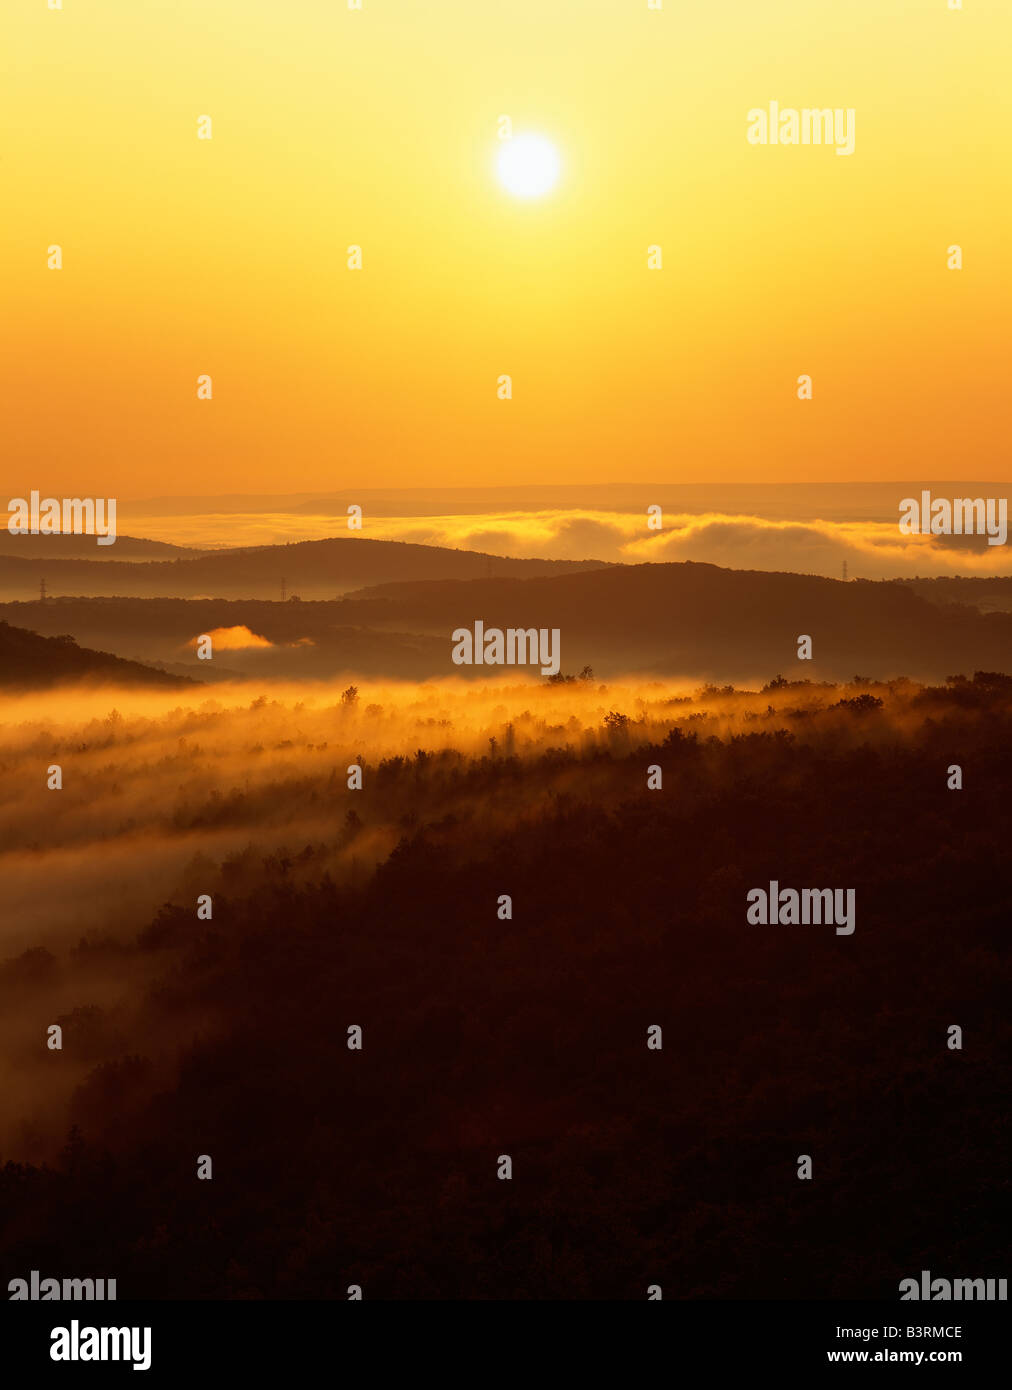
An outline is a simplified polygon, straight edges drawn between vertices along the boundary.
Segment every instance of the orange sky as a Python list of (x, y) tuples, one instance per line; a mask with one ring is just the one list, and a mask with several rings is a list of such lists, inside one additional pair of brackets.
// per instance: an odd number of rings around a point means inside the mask
[[(710, 1), (649, 11), (644, 0), (511, 0), (511, 4), (367, 0), (359, 13), (334, 0), (176, 0), (163, 7), (126, 0), (68, 0), (59, 12), (36, 0), (10, 0), (0, 23), (9, 77), (0, 96), (5, 214), (0, 224), (4, 311), (0, 367), (4, 444), (0, 483), (8, 492), (106, 496), (498, 483), (1008, 477), (1007, 334), (1010, 306), (1009, 72), (1012, 14), (1004, 0), (969, 0), (955, 13), (941, 0)], [(854, 107), (857, 148), (845, 158), (831, 148), (750, 146), (746, 113), (775, 99), (783, 106)], [(539, 200), (516, 200), (495, 182), (498, 119), (554, 140), (563, 162), (559, 186)], [(799, 374), (812, 374), (814, 400), (796, 399)], [(363, 270), (346, 269), (348, 244), (363, 246)], [(946, 269), (949, 244), (962, 245), (965, 269)], [(647, 270), (648, 245), (663, 247), (663, 270)], [(212, 375), (213, 400), (197, 400), (199, 374)], [(499, 375), (513, 377), (513, 400), (496, 399)], [(197, 140), (197, 116), (212, 116), (213, 139)], [(50, 245), (62, 246), (63, 270), (46, 268)]]

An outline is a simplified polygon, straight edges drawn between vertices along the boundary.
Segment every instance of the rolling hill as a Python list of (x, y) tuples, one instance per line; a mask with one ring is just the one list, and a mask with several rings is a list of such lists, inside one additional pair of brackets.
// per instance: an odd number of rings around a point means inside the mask
[(0, 556), (20, 560), (42, 561), (47, 563), (79, 560), (99, 562), (165, 560), (198, 556), (205, 552), (163, 542), (120, 534), (113, 545), (105, 546), (99, 544), (93, 535), (73, 533), (60, 533), (49, 535), (12, 535), (6, 527), (0, 526)]
[(66, 635), (46, 637), (0, 620), (0, 689), (7, 691), (49, 688), (63, 683), (83, 681), (157, 687), (184, 686), (191, 683), (186, 677), (173, 675), (104, 652), (79, 647), (73, 637)]
[[(840, 581), (802, 574), (731, 570), (700, 562), (622, 566), (548, 578), (377, 586), (360, 591), (339, 605), (347, 621), (446, 635), (481, 618), (486, 625), (560, 628), (564, 670), (578, 671), (585, 663), (602, 672), (635, 671), (702, 674), (731, 681), (746, 674), (782, 671), (800, 677), (846, 679), (856, 673), (884, 677), (902, 674), (930, 680), (977, 669), (1012, 670), (1012, 615), (934, 604), (905, 585), (889, 581)], [(796, 640), (803, 634), (813, 638), (813, 660), (798, 661)]]
[[(330, 599), (363, 585), (401, 581), (467, 579), (482, 577), (532, 577), (600, 568), (600, 562), (517, 559), (417, 544), (352, 537), (336, 537), (323, 540), (210, 552), (186, 552), (168, 560), (68, 559), (0, 553), (0, 599), (27, 599), (37, 594), (43, 577), (50, 595), (165, 597), (280, 598), (284, 581), (288, 591), (304, 598)], [(11, 541), (43, 539), (34, 537), (10, 537)]]

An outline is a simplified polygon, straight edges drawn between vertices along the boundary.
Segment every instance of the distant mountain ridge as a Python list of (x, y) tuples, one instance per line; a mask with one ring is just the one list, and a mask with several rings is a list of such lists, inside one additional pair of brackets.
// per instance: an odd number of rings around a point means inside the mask
[[(735, 680), (745, 672), (778, 670), (795, 677), (848, 679), (855, 674), (933, 679), (978, 669), (1012, 670), (1012, 613), (980, 613), (968, 607), (940, 607), (897, 581), (840, 581), (812, 575), (730, 569), (689, 561), (612, 567), (585, 573), (534, 579), (374, 586), (346, 598), (339, 607), (345, 620), (434, 633), (470, 626), (477, 617), (492, 626), (558, 627), (562, 634), (565, 668), (653, 670), (662, 673), (705, 671), (716, 678)], [(813, 660), (798, 661), (797, 642), (803, 634), (813, 638)]]
[[(494, 675), (495, 668), (451, 664), (452, 632), (481, 620), (488, 626), (560, 629), (563, 672), (577, 673), (587, 664), (602, 678), (634, 673), (739, 683), (780, 674), (792, 679), (848, 680), (857, 675), (883, 679), (901, 675), (932, 681), (979, 670), (1012, 672), (1012, 614), (933, 603), (897, 581), (842, 581), (789, 573), (729, 570), (702, 562), (612, 567), (532, 577), (402, 582), (365, 587), (340, 599), (280, 603), (255, 599), (79, 598), (5, 605), (3, 613), (15, 622), (53, 633), (73, 631), (78, 639), (143, 661), (180, 662), (191, 638), (219, 627), (245, 627), (274, 644), (270, 649), (227, 652), (227, 665), (250, 674), (324, 676), (342, 671), (400, 678)], [(798, 660), (798, 638), (812, 638), (813, 660)], [(210, 680), (216, 673), (193, 660), (194, 675)]]
[(113, 545), (99, 545), (95, 535), (76, 533), (58, 533), (50, 535), (13, 534), (6, 527), (0, 526), (0, 555), (20, 559), (42, 560), (47, 562), (77, 559), (99, 561), (152, 559), (152, 560), (193, 557), (206, 553), (205, 549), (196, 549), (159, 541), (119, 534)]
[(900, 500), (928, 486), (936, 496), (1004, 496), (1012, 481), (955, 481), (942, 478), (913, 482), (888, 479), (864, 482), (725, 483), (713, 480), (674, 483), (653, 479), (591, 484), (459, 485), (440, 487), (368, 487), (356, 482), (341, 490), (292, 493), (236, 493), (202, 496), (154, 497), (121, 502), (121, 517), (285, 513), (346, 518), (348, 503), (358, 502), (372, 515), (430, 516), (567, 509), (609, 510), (645, 513), (646, 506), (659, 503), (665, 511), (694, 513), (719, 512), (803, 520), (816, 518), (897, 520)]
[(289, 593), (325, 600), (362, 585), (401, 581), (478, 578), (482, 576), (527, 577), (600, 568), (603, 562), (511, 558), (427, 545), (349, 536), (277, 545), (179, 553), (171, 560), (70, 559), (14, 556), (0, 552), (0, 598), (25, 599), (36, 593), (43, 578), (50, 593), (77, 596), (279, 598), (283, 581)]

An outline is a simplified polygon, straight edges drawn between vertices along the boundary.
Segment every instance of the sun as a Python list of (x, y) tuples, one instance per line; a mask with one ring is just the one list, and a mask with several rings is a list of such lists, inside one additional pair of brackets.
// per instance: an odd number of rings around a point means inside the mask
[(544, 137), (533, 133), (516, 135), (504, 143), (497, 160), (497, 172), (500, 183), (510, 193), (525, 198), (541, 196), (553, 188), (559, 176), (560, 160), (556, 147)]

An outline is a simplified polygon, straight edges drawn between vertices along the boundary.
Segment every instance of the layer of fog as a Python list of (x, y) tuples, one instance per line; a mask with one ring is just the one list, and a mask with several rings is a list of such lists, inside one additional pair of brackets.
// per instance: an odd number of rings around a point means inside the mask
[[(856, 689), (804, 685), (751, 693), (699, 690), (662, 681), (477, 683), (448, 680), (416, 684), (358, 682), (357, 690), (333, 686), (220, 687), (190, 694), (84, 689), (0, 700), (0, 870), (5, 908), (0, 933), (0, 1145), (23, 1156), (48, 1155), (64, 1131), (65, 1103), (108, 1046), (114, 1056), (141, 1052), (168, 1069), (174, 1053), (213, 1022), (195, 1005), (185, 1033), (163, 1038), (146, 1017), (144, 999), (163, 962), (124, 949), (168, 902), (193, 915), (194, 933), (214, 928), (197, 919), (197, 896), (256, 892), (265, 856), (292, 856), (294, 884), (300, 873), (358, 882), (391, 852), (405, 832), (404, 775), (416, 776), (434, 815), (451, 814), (482, 840), (566, 793), (616, 802), (646, 788), (646, 761), (627, 786), (608, 760), (558, 761), (534, 778), (499, 779), (491, 798), (488, 777), (445, 779), (442, 765), (417, 756), (455, 749), (458, 769), (469, 759), (533, 758), (551, 748), (622, 755), (660, 741), (676, 726), (705, 738), (789, 727), (798, 739), (807, 736), (797, 710), (818, 713), (819, 737), (845, 742), (895, 739), (911, 721), (909, 684), (867, 688), (887, 697), (872, 722), (829, 707)], [(46, 1049), (47, 1026), (73, 1015), (99, 1041), (59, 1053)], [(351, 766), (363, 767), (363, 790), (347, 786)], [(404, 764), (385, 777), (380, 763), (393, 757)], [(49, 789), (54, 764), (62, 771), (62, 789)]]

